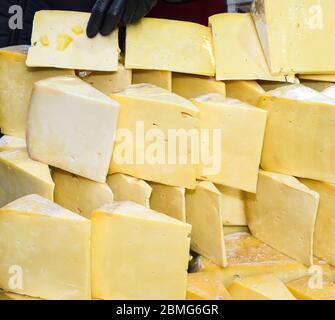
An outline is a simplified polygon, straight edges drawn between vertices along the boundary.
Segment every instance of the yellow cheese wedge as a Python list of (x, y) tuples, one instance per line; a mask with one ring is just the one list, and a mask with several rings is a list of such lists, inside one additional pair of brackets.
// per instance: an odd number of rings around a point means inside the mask
[(224, 231), (224, 235), (227, 236), (231, 234), (239, 233), (244, 232), (249, 232), (249, 228), (246, 226), (228, 226), (224, 225), (223, 229)]
[(203, 273), (192, 273), (188, 275), (187, 296), (187, 300), (231, 300), (231, 297), (227, 290), (220, 280), (213, 275), (208, 273)]
[(5, 135), (0, 138), (0, 152), (13, 150), (15, 149), (26, 148), (26, 143), (25, 139)]
[(139, 84), (148, 83), (167, 90), (172, 92), (172, 73), (171, 71), (149, 70), (141, 70), (137, 69), (139, 70), (133, 70), (133, 76), (132, 83), (135, 84)]
[[(200, 129), (219, 130), (220, 136), (220, 141), (216, 142), (212, 138), (209, 145), (216, 151), (214, 160), (219, 164), (217, 172), (213, 174), (211, 169), (209, 170), (205, 164), (201, 164), (198, 168), (198, 178), (202, 180), (207, 180), (234, 188), (250, 192), (256, 192), (257, 180), (264, 136), (267, 114), (259, 109), (235, 99), (227, 98), (218, 94), (212, 94), (199, 97), (193, 100), (194, 104), (200, 109)], [(253, 123), (252, 127), (249, 123)]]
[(192, 161), (192, 143), (188, 143), (187, 139), (193, 140), (197, 136), (198, 118), (199, 111), (191, 102), (168, 91), (150, 84), (131, 85), (127, 90), (110, 96), (121, 104), (117, 140), (109, 173), (124, 173), (142, 179), (163, 184), (194, 189), (196, 181), (196, 168)]
[(263, 275), (257, 275), (235, 280), (230, 286), (228, 290), (234, 300), (296, 300), (295, 298), (281, 281), (272, 274), (267, 274)]
[(264, 80), (281, 81), (286, 82), (285, 76), (275, 76), (271, 75), (270, 71), (263, 52), (252, 17), (250, 13), (224, 13), (209, 17), (209, 23), (212, 29), (213, 34), (216, 62), (216, 80)]
[[(333, 17), (333, 13), (335, 9), (335, 4), (333, 1), (323, 0), (319, 1), (311, 0), (283, 0), (279, 1), (265, 0), (256, 0), (253, 4), (253, 15), (258, 33), (272, 73), (277, 74), (289, 75), (298, 73), (305, 74), (322, 74), (335, 73), (335, 63), (332, 52), (334, 48), (332, 40), (335, 35), (335, 21)], [(314, 48), (318, 48), (316, 52)]]
[(125, 62), (126, 68), (133, 69), (161, 70), (210, 76), (214, 76), (215, 72), (215, 63), (212, 45), (212, 38), (210, 28), (195, 23), (163, 19), (145, 18), (135, 25), (129, 25), (127, 29), (126, 48), (126, 57)]
[(310, 87), (310, 88), (315, 90), (321, 92), (330, 87), (334, 85), (334, 83), (328, 82), (315, 81), (309, 80), (302, 80), (301, 83), (302, 84), (305, 86)]
[(40, 80), (56, 76), (67, 75), (73, 75), (74, 71), (69, 70), (43, 69), (37, 69), (29, 68), (25, 65), (28, 46), (16, 46), (0, 49), (0, 56), (0, 127), (2, 133), (17, 137), (24, 138), (26, 131), (26, 123), (27, 111), (34, 83)]
[(0, 207), (23, 196), (33, 193), (44, 197), (52, 201), (54, 192), (54, 183), (52, 180), (48, 166), (39, 162), (30, 159), (25, 149), (17, 149), (0, 153)]
[(256, 106), (257, 106), (260, 98), (265, 95), (265, 90), (255, 81), (228, 81), (226, 83), (227, 97), (234, 98), (246, 103)]
[(333, 86), (329, 86), (329, 87), (324, 89), (322, 92), (322, 94), (323, 94), (333, 99), (335, 99), (335, 85), (331, 85)]
[(152, 192), (152, 188), (148, 183), (143, 180), (138, 179), (133, 177), (122, 174), (113, 174), (108, 176), (107, 183), (111, 190), (113, 191), (115, 200), (118, 201), (130, 201), (144, 206), (150, 208), (150, 197)]
[(118, 65), (119, 51), (118, 42), (118, 31), (116, 30), (108, 36), (101, 36), (99, 33), (94, 39), (90, 39), (86, 36), (85, 32), (79, 33), (77, 31), (79, 27), (85, 30), (90, 17), (89, 13), (80, 12), (49, 10), (43, 10), (36, 13), (34, 19), (32, 38), (31, 42), (32, 46), (29, 50), (27, 61), (27, 65), (33, 67), (45, 67), (68, 68), (80, 70), (109, 71), (118, 71)]
[(226, 87), (224, 82), (220, 81), (216, 81), (214, 77), (197, 76), (178, 73), (174, 73), (172, 81), (172, 91), (175, 93), (188, 99), (196, 98), (196, 97), (211, 93), (216, 93), (220, 94), (224, 96), (226, 95)]
[(90, 218), (92, 211), (100, 207), (105, 204), (110, 203), (114, 201), (113, 193), (109, 186), (105, 183), (100, 183), (80, 177), (58, 169), (52, 169), (52, 177), (55, 184), (54, 201), (61, 206), (67, 209), (77, 213), (87, 218)]
[(267, 92), (267, 96), (262, 97), (258, 105), (261, 108), (268, 111), (268, 120), (262, 156), (262, 168), (268, 171), (272, 171), (304, 178), (312, 179), (335, 183), (335, 155), (333, 151), (335, 147), (335, 133), (334, 129), (335, 113), (335, 100), (305, 86), (300, 84), (296, 85), (291, 85)]
[(181, 221), (186, 222), (186, 205), (185, 192), (186, 192), (185, 188), (167, 186), (162, 184), (156, 183), (150, 183), (152, 188), (152, 192), (150, 200), (150, 207), (154, 210), (165, 214)]
[(7, 291), (39, 298), (54, 300), (91, 299), (90, 276), (90, 238), (91, 228), (90, 221), (57, 205), (46, 199), (36, 195), (29, 195), (15, 201), (0, 209), (0, 246), (1, 250), (0, 271), (0, 287)]
[(112, 154), (114, 138), (116, 134), (119, 109), (119, 104), (78, 78), (74, 77), (57, 77), (37, 82), (32, 96), (28, 118), (27, 142), (29, 153), (32, 158), (86, 178), (99, 182), (105, 182)]
[(188, 190), (186, 193), (186, 221), (192, 225), (191, 246), (192, 250), (210, 259), (217, 264), (221, 266), (227, 266), (227, 261), (222, 224), (222, 211), (221, 194), (214, 184), (206, 181), (197, 182), (197, 186), (195, 190)]
[(303, 75), (299, 75), (299, 78), (304, 80), (308, 80), (320, 82), (335, 82), (335, 76), (334, 74), (330, 74), (320, 75), (315, 74), (307, 75), (309, 74), (305, 74)]
[(180, 300), (186, 298), (187, 276), (187, 270), (189, 255), (191, 226), (172, 218), (131, 202), (115, 202), (114, 204), (106, 205), (92, 213), (92, 275), (93, 297), (102, 299), (135, 300), (159, 299), (166, 300)]
[(313, 239), (315, 224), (319, 202), (319, 194), (311, 190), (293, 177), (275, 173), (261, 171), (259, 175), (257, 195), (248, 194), (246, 204), (248, 225), (253, 235), (283, 253), (308, 266), (312, 264), (313, 252)]

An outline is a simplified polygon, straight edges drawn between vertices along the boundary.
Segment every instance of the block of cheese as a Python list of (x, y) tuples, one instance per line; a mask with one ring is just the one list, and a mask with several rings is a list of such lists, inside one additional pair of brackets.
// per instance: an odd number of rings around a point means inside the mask
[(132, 83), (135, 84), (139, 84), (148, 83), (167, 90), (172, 92), (172, 72), (170, 71), (152, 70), (146, 70), (136, 69), (138, 70), (133, 70), (133, 76)]
[(29, 50), (27, 61), (27, 65), (33, 67), (45, 67), (68, 68), (80, 70), (109, 71), (118, 71), (119, 50), (118, 43), (118, 29), (107, 36), (102, 36), (99, 34), (93, 39), (89, 39), (86, 34), (86, 28), (91, 13), (67, 11), (47, 10), (43, 10), (36, 13), (34, 19), (32, 37), (31, 42), (32, 46)]
[(290, 292), (284, 284), (284, 283), (277, 278), (271, 274), (265, 274), (263, 275), (257, 275), (248, 277), (241, 279), (237, 279), (229, 286), (228, 290), (234, 300), (296, 300), (294, 296)]
[(231, 300), (231, 297), (227, 290), (220, 280), (213, 275), (208, 273), (202, 272), (204, 273), (198, 272), (200, 273), (192, 273), (188, 275), (187, 294), (187, 300)]
[(258, 183), (257, 194), (247, 194), (246, 206), (248, 225), (253, 235), (279, 251), (287, 255), (308, 266), (312, 264), (313, 252), (313, 238), (319, 202), (319, 194), (313, 191), (293, 177), (275, 173), (260, 171)]
[(67, 209), (77, 213), (87, 218), (90, 218), (92, 211), (102, 206), (102, 205), (110, 203), (114, 201), (113, 193), (107, 183), (100, 183), (80, 177), (58, 169), (52, 169), (52, 177), (55, 184), (54, 202)]
[[(335, 2), (327, 0), (283, 0), (279, 1), (265, 0), (254, 0), (252, 11), (258, 33), (260, 39), (272, 73), (285, 75), (290, 74), (328, 74), (330, 73), (335, 74), (335, 60), (332, 53), (335, 48), (333, 41), (335, 34), (335, 21), (333, 15), (335, 8)], [(314, 48), (318, 48), (317, 53)]]
[(125, 62), (126, 68), (133, 69), (161, 70), (177, 72), (210, 76), (214, 76), (215, 72), (215, 62), (212, 44), (212, 38), (210, 28), (195, 23), (163, 19), (145, 18), (138, 23), (127, 27), (126, 52), (127, 52)]
[(300, 80), (301, 79), (314, 81), (321, 82), (330, 82), (334, 83), (335, 81), (335, 76), (334, 74), (322, 75), (312, 74), (310, 75), (306, 74), (302, 74), (304, 75), (299, 75)]
[(272, 171), (304, 178), (312, 179), (335, 183), (335, 155), (333, 151), (335, 147), (335, 133), (334, 129), (335, 113), (335, 100), (328, 97), (308, 87), (299, 84), (297, 85), (291, 85), (267, 92), (267, 96), (262, 97), (259, 102), (259, 107), (269, 112), (262, 157), (262, 168), (268, 171)]
[(101, 299), (122, 300), (148, 300), (152, 299), (171, 300), (180, 300), (186, 298), (187, 276), (187, 270), (189, 255), (191, 226), (187, 224), (132, 202), (116, 202), (112, 204), (106, 205), (93, 212), (92, 217), (92, 275), (93, 297)]
[(256, 106), (257, 106), (258, 103), (260, 98), (265, 94), (265, 90), (255, 81), (229, 81), (224, 83), (226, 83), (226, 85), (227, 97), (234, 98), (246, 103)]
[(220, 81), (216, 81), (214, 77), (197, 76), (193, 75), (184, 74), (178, 73), (174, 73), (172, 80), (172, 91), (177, 94), (187, 99), (191, 99), (200, 96), (211, 93), (216, 93), (220, 94), (224, 96), (226, 95), (226, 87), (224, 82)]
[(196, 168), (192, 160), (192, 141), (198, 137), (198, 118), (199, 110), (191, 102), (168, 91), (150, 84), (131, 85), (127, 90), (110, 96), (120, 103), (120, 113), (117, 140), (109, 173), (122, 173), (146, 180), (173, 186), (183, 187), (194, 189), (196, 181)]
[(307, 276), (287, 283), (287, 287), (295, 297), (299, 300), (335, 300), (335, 283), (324, 277), (322, 281), (319, 285), (319, 288), (317, 282), (313, 288), (313, 279), (309, 276)]
[(229, 226), (224, 225), (223, 227), (224, 233), (225, 236), (229, 236), (228, 235), (237, 233), (246, 232), (248, 233), (249, 232), (249, 228), (246, 226)]
[(0, 138), (0, 152), (13, 150), (15, 149), (26, 148), (26, 143), (25, 139), (5, 135)]
[(245, 194), (243, 191), (224, 186), (220, 185), (217, 185), (217, 189), (221, 192), (222, 206), (222, 217), (224, 226), (247, 226), (246, 216), (245, 209)]
[(227, 261), (224, 238), (222, 223), (222, 209), (221, 194), (212, 182), (203, 181), (198, 182), (195, 190), (187, 190), (186, 195), (186, 221), (192, 225), (191, 246), (192, 250), (210, 259), (217, 264), (221, 266), (227, 266)]
[(97, 72), (83, 71), (79, 72), (78, 74), (80, 78), (94, 87), (103, 93), (107, 95), (124, 90), (132, 83), (132, 71), (127, 69), (121, 64), (119, 64), (118, 71), (114, 72), (103, 72), (95, 71)]
[(116, 133), (119, 110), (119, 104), (78, 78), (74, 77), (57, 77), (36, 82), (28, 115), (27, 145), (29, 153), (32, 158), (86, 178), (99, 182), (105, 182), (113, 150), (113, 144)]
[(286, 82), (285, 76), (273, 76), (271, 74), (264, 55), (251, 14), (249, 13), (223, 13), (209, 17), (209, 23), (212, 29), (216, 61), (216, 80), (264, 80), (281, 81)]
[(333, 99), (335, 99), (335, 85), (331, 85), (333, 86), (329, 86), (329, 87), (324, 89), (322, 92), (322, 94), (323, 94)]
[(315, 90), (321, 92), (330, 87), (334, 85), (334, 83), (328, 82), (315, 81), (309, 80), (302, 80), (301, 83), (302, 84), (305, 86), (310, 87), (310, 88)]
[(38, 195), (28, 195), (13, 202), (0, 209), (0, 248), (1, 253), (0, 268), (0, 287), (7, 291), (52, 300), (91, 299), (90, 270), (90, 243), (91, 225), (89, 220), (67, 210)]
[(131, 201), (138, 204), (142, 205), (150, 209), (150, 197), (152, 192), (152, 188), (148, 183), (143, 180), (122, 174), (112, 174), (107, 177), (107, 183), (110, 188), (113, 192), (115, 200), (118, 201)]
[(0, 50), (0, 127), (2, 133), (17, 137), (24, 138), (26, 131), (26, 123), (27, 111), (34, 83), (37, 81), (51, 77), (66, 75), (73, 75), (75, 71), (69, 70), (62, 70), (41, 68), (37, 69), (30, 68), (25, 65), (28, 46), (15, 46), (13, 47), (4, 48)]
[[(235, 99), (227, 98), (218, 94), (211, 94), (193, 99), (194, 104), (200, 109), (200, 129), (220, 130), (220, 140), (216, 141), (212, 138), (209, 145), (216, 151), (214, 157), (214, 163), (218, 162), (218, 169), (215, 174), (211, 173), (206, 164), (202, 162), (198, 168), (198, 178), (202, 180), (207, 180), (241, 190), (252, 192), (256, 192), (257, 181), (267, 117), (267, 113), (260, 109)], [(252, 127), (249, 123), (253, 123)]]
[(0, 207), (19, 198), (33, 193), (39, 195), (52, 201), (54, 193), (54, 183), (52, 180), (48, 166), (39, 162), (30, 159), (25, 149), (14, 149), (16, 150), (6, 151), (0, 153)]

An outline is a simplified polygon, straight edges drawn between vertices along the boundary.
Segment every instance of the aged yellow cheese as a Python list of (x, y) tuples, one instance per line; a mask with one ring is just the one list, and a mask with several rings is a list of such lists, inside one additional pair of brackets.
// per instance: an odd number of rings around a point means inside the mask
[(170, 71), (152, 70), (144, 70), (136, 69), (138, 70), (133, 70), (133, 76), (132, 83), (135, 84), (139, 84), (148, 83), (167, 90), (172, 92), (172, 72)]
[(40, 80), (56, 76), (67, 75), (73, 75), (75, 71), (69, 70), (62, 70), (41, 68), (37, 69), (29, 68), (25, 64), (28, 46), (16, 46), (12, 47), (4, 48), (0, 50), (0, 122), (1, 133), (17, 137), (24, 138), (26, 130), (26, 123), (27, 111), (34, 83)]
[[(193, 100), (194, 104), (200, 109), (200, 129), (219, 130), (220, 137), (220, 141), (215, 141), (214, 138), (210, 138), (209, 146), (215, 150), (214, 160), (219, 165), (215, 173), (208, 169), (206, 163), (201, 163), (198, 167), (198, 178), (202, 180), (207, 180), (234, 188), (250, 192), (256, 192), (257, 181), (267, 117), (267, 113), (260, 109), (235, 99), (227, 98), (218, 94), (212, 94), (199, 97)], [(253, 123), (252, 127), (249, 123)]]
[(145, 18), (138, 23), (133, 25), (129, 25), (127, 29), (126, 48), (126, 57), (125, 62), (126, 68), (133, 69), (161, 70), (210, 76), (214, 76), (215, 72), (215, 62), (212, 45), (212, 38), (210, 28), (195, 23), (163, 19)]
[(271, 274), (265, 274), (263, 275), (257, 275), (248, 277), (241, 279), (237, 279), (229, 286), (228, 290), (234, 300), (296, 300), (295, 298), (286, 287), (283, 282)]
[(315, 90), (321, 92), (330, 87), (334, 85), (334, 83), (328, 82), (315, 81), (309, 80), (302, 80), (301, 83), (302, 84), (305, 86), (310, 87), (310, 88)]
[(333, 151), (335, 147), (335, 133), (334, 129), (335, 113), (335, 100), (328, 97), (310, 88), (298, 84), (284, 87), (271, 91), (267, 92), (267, 96), (262, 97), (258, 105), (261, 108), (268, 111), (268, 120), (262, 156), (262, 167), (264, 170), (277, 172), (303, 178), (307, 178), (312, 179), (335, 183), (335, 155)]
[(222, 223), (222, 209), (221, 194), (213, 183), (207, 181), (197, 182), (197, 186), (195, 190), (188, 190), (186, 193), (186, 221), (192, 225), (191, 246), (192, 250), (210, 259), (217, 264), (221, 266), (227, 266), (227, 261)]
[(298, 73), (305, 74), (335, 74), (335, 60), (332, 52), (335, 47), (333, 40), (335, 36), (335, 21), (333, 15), (335, 8), (335, 2), (327, 0), (283, 0), (279, 1), (265, 0), (256, 0), (253, 4), (253, 15), (260, 39), (272, 73), (275, 74), (289, 75)]
[(224, 235), (227, 236), (231, 234), (239, 233), (244, 232), (249, 232), (249, 228), (246, 226), (229, 226), (224, 225), (223, 229), (224, 231)]
[(296, 178), (282, 174), (260, 171), (257, 191), (256, 195), (252, 194), (248, 194), (246, 204), (248, 225), (252, 234), (272, 247), (306, 265), (311, 265), (313, 256), (313, 238), (319, 202), (319, 194), (311, 190), (306, 186), (299, 182)]
[(196, 181), (196, 167), (192, 162), (192, 141), (197, 137), (198, 119), (199, 110), (191, 102), (168, 91), (150, 84), (131, 85), (127, 90), (110, 96), (120, 103), (120, 115), (118, 129), (117, 140), (109, 173), (124, 173), (142, 179), (163, 184), (194, 189)]
[[(78, 28), (85, 30), (90, 17), (89, 13), (80, 12), (49, 10), (43, 10), (36, 13), (34, 19), (32, 37), (31, 42), (32, 46), (29, 50), (27, 61), (27, 65), (33, 67), (45, 67), (68, 68), (80, 70), (109, 71), (118, 71), (119, 50), (118, 43), (118, 31), (116, 30), (108, 36), (97, 35), (94, 39), (89, 39), (84, 32), (78, 32)], [(47, 43), (45, 40), (47, 36)]]
[(185, 299), (187, 286), (187, 270), (189, 255), (191, 226), (187, 224), (132, 202), (115, 202), (114, 204), (106, 205), (93, 212), (92, 219), (92, 281), (93, 297), (102, 299), (135, 300), (159, 299), (164, 300), (178, 300)]
[(113, 192), (115, 200), (118, 201), (130, 201), (144, 206), (150, 208), (150, 197), (152, 192), (152, 188), (148, 183), (143, 180), (138, 179), (133, 177), (122, 174), (112, 174), (107, 177), (107, 183), (110, 188)]
[(150, 183), (152, 188), (152, 192), (150, 200), (150, 206), (154, 211), (160, 212), (184, 222), (186, 222), (186, 209), (185, 188), (176, 187), (168, 186), (162, 184), (156, 183)]
[(54, 192), (54, 183), (52, 180), (48, 166), (39, 162), (30, 159), (25, 149), (15, 149), (15, 150), (0, 152), (0, 207), (23, 196), (24, 196), (34, 193), (46, 198), (52, 201)]
[(303, 75), (299, 75), (299, 78), (304, 80), (308, 80), (320, 82), (330, 82), (334, 83), (335, 81), (335, 76), (334, 74), (330, 74), (320, 75), (315, 74), (307, 75), (309, 74), (305, 74)]
[(25, 139), (5, 135), (0, 138), (0, 152), (13, 150), (15, 149), (26, 148), (26, 143)]
[(260, 98), (265, 95), (265, 90), (255, 81), (227, 81), (226, 84), (227, 97), (234, 98), (246, 103), (256, 106), (257, 106), (258, 103)]
[(90, 274), (90, 238), (91, 228), (90, 221), (55, 204), (48, 200), (37, 195), (29, 195), (15, 201), (0, 209), (0, 251), (1, 255), (0, 266), (0, 287), (7, 291), (35, 297), (54, 300), (85, 299), (91, 299)]
[(211, 93), (216, 93), (220, 94), (224, 96), (226, 95), (226, 87), (224, 82), (220, 81), (216, 81), (214, 77), (210, 77), (190, 75), (186, 74), (177, 73), (173, 73), (172, 84), (172, 91), (177, 94), (187, 99), (191, 99), (200, 96)]
[(58, 169), (52, 169), (52, 177), (55, 184), (54, 201), (61, 206), (68, 209), (90, 219), (92, 211), (102, 206), (102, 205), (110, 203), (114, 201), (113, 193), (109, 186), (105, 183), (100, 183), (80, 177)]
[(27, 143), (29, 154), (32, 158), (86, 178), (99, 182), (105, 182), (113, 150), (113, 144), (116, 133), (119, 110), (119, 104), (78, 78), (74, 77), (58, 77), (36, 82), (32, 97), (28, 117)]

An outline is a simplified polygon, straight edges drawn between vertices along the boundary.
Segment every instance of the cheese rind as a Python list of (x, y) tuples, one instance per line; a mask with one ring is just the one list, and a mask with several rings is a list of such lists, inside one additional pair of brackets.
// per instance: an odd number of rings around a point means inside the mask
[(133, 70), (133, 76), (132, 83), (135, 84), (140, 84), (147, 83), (152, 84), (161, 88), (165, 89), (169, 91), (172, 91), (172, 72), (170, 71), (152, 70), (144, 70), (136, 69), (138, 70)]
[(26, 143), (25, 139), (5, 135), (0, 138), (0, 152), (6, 151), (10, 151), (15, 149), (26, 148)]

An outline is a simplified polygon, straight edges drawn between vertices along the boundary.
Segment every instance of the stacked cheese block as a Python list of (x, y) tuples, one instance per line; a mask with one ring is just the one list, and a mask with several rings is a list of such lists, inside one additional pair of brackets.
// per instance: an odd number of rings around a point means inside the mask
[[(40, 11), (35, 16), (31, 48), (16, 47), (0, 49), (0, 126), (3, 136), (0, 142), (0, 287), (13, 299), (120, 299), (289, 299), (332, 299), (335, 291), (335, 250), (331, 244), (335, 239), (334, 207), (335, 203), (335, 91), (335, 62), (328, 47), (334, 35), (334, 5), (328, 1), (276, 0), (255, 1), (253, 14), (223, 14), (210, 17), (209, 27), (185, 22), (145, 18), (127, 29), (125, 57), (120, 58), (116, 30), (111, 36), (88, 39), (84, 33), (90, 14), (76, 12)], [(318, 41), (320, 52), (312, 55), (309, 40)], [(291, 5), (300, 9), (291, 12)], [(281, 41), (285, 35), (290, 41)]]

